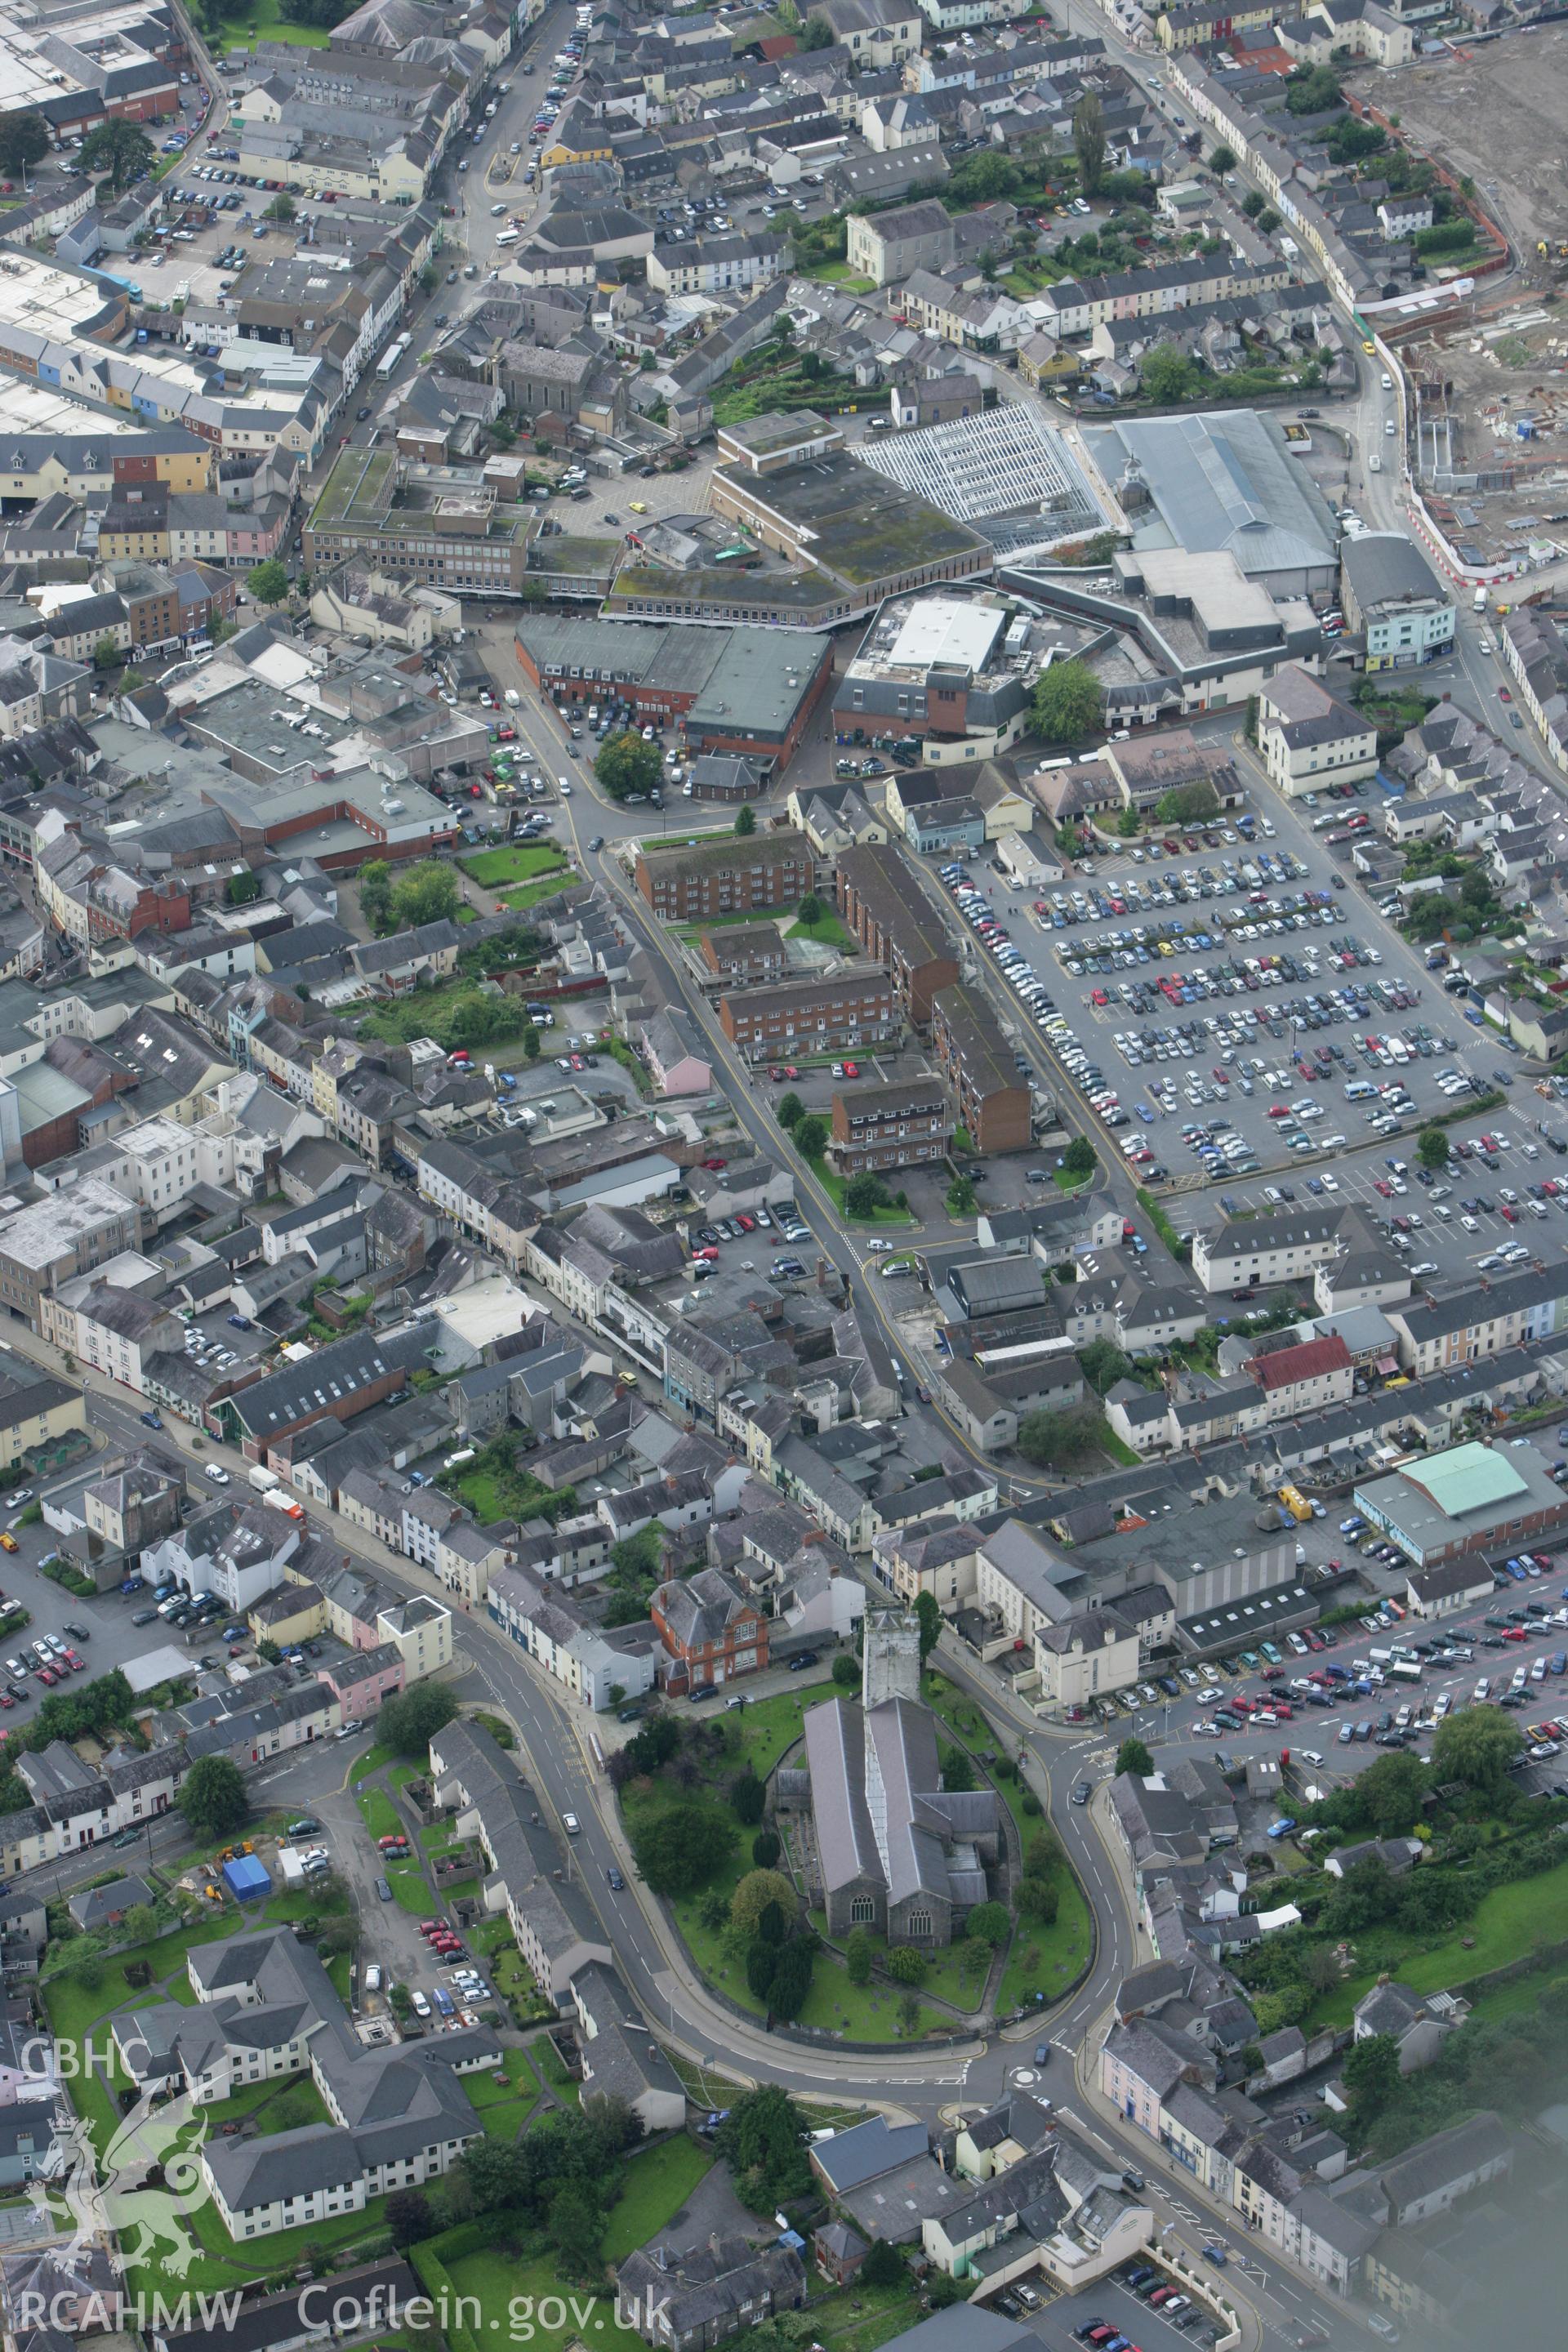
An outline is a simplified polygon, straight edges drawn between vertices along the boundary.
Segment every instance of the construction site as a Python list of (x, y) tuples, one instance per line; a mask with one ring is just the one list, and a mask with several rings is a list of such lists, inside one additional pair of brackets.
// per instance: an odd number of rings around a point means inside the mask
[(1521, 561), (1535, 567), (1568, 555), (1568, 304), (1551, 292), (1540, 299), (1519, 293), (1462, 307), (1399, 336), (1399, 349), (1413, 386), (1415, 475), (1434, 515), (1466, 560), (1479, 564)]
[(1349, 77), (1349, 84), (1398, 122), (1408, 144), (1472, 181), (1487, 210), (1498, 220), (1522, 262), (1535, 263), (1538, 243), (1568, 236), (1568, 196), (1562, 172), (1563, 124), (1568, 117), (1568, 24), (1520, 26), (1503, 37), (1468, 47), (1458, 39), (1394, 70), (1363, 68)]

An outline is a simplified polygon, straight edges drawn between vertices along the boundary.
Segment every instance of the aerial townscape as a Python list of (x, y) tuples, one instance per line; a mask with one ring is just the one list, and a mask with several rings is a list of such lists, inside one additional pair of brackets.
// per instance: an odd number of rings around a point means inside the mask
[(0, 0), (0, 2352), (1442, 2352), (1558, 2344), (1568, 2191), (1568, 23), (1531, 0)]

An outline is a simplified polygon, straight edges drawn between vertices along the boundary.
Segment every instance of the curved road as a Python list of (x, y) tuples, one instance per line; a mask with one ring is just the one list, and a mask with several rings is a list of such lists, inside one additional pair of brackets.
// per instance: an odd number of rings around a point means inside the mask
[[(1243, 2307), (1250, 2352), (1270, 2333), (1291, 2344), (1312, 2300), (1308, 2281), (1259, 2248), (1231, 2210), (1212, 2206), (1152, 2142), (1110, 2113), (1093, 2089), (1092, 2063), (1120, 1979), (1149, 1953), (1103, 1804), (1072, 1807), (1068, 1794), (1082, 1770), (1082, 1733), (1045, 1727), (992, 1690), (950, 1641), (942, 1651), (942, 1670), (986, 1711), (1019, 1758), (1091, 1899), (1099, 1938), (1089, 1972), (1076, 1991), (1022, 2027), (946, 2049), (896, 2045), (871, 2053), (769, 2035), (760, 2024), (727, 2009), (690, 1979), (662, 1907), (636, 1878), (609, 1788), (585, 1748), (591, 1721), (486, 1618), (462, 1614), (456, 1622), (458, 1662), (514, 1724), (531, 1784), (556, 1812), (575, 1811), (582, 1834), (564, 1843), (566, 1858), (643, 2012), (661, 2036), (689, 2058), (743, 2082), (769, 2080), (804, 2097), (862, 2104), (933, 2121), (954, 2107), (990, 2105), (1014, 2083), (1035, 2084), (1072, 2108), (1108, 2158), (1142, 2171), (1161, 2230), (1194, 2253), (1206, 2238), (1223, 2241), (1233, 2255), (1225, 2288)], [(428, 1572), (334, 1514), (312, 1508), (311, 1517), (399, 1591), (448, 1596)], [(133, 1404), (97, 1374), (80, 1372), (94, 1423), (121, 1444), (145, 1441)], [(273, 1769), (280, 1784), (307, 1759), (327, 1769), (336, 1756), (321, 1748), (292, 1751)], [(61, 1360), (49, 1344), (18, 1329), (12, 1346), (57, 1370)], [(242, 1478), (247, 1465), (237, 1452), (202, 1438), (200, 1461), (222, 1461)], [(195, 1433), (171, 1423), (163, 1435), (186, 1455), (196, 1452)], [(1048, 2036), (1055, 2054), (1042, 2074), (1034, 2064), (1034, 2047)], [(353, 1779), (354, 1749), (348, 1748), (341, 1769), (345, 1784)], [(611, 1864), (623, 1871), (624, 1888), (609, 1886)], [(155, 1842), (174, 1846), (181, 1833), (172, 1827)]]

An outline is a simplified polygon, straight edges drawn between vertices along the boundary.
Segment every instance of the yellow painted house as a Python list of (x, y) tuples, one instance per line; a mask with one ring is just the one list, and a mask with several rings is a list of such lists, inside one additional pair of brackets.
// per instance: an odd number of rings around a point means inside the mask
[(562, 164), (614, 160), (605, 124), (593, 118), (587, 108), (577, 102), (566, 106), (540, 149), (539, 162), (542, 170), (553, 169)]

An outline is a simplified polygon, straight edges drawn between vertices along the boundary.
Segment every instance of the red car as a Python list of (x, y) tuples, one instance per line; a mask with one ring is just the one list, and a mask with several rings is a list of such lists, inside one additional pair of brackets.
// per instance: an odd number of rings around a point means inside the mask
[(1373, 1188), (1380, 1196), (1385, 1199), (1394, 1197), (1391, 1186), (1380, 1179), (1374, 1181)]
[(72, 1673), (84, 1671), (86, 1663), (75, 1650), (68, 1649), (65, 1657), (65, 1663)]
[(422, 1936), (429, 1937), (444, 1931), (445, 1923), (441, 1920), (431, 1918), (420, 1921), (417, 1932)]
[(756, 1230), (755, 1221), (753, 1217), (744, 1213), (738, 1213), (735, 1221), (742, 1231), (749, 1234)]
[(717, 1172), (723, 1170), (727, 1164), (725, 1159), (719, 1157), (713, 1157), (706, 1160), (701, 1163), (704, 1168), (710, 1171)]
[(377, 1840), (378, 1847), (384, 1851), (406, 1844), (407, 1839), (401, 1833), (380, 1836)]
[(796, 1066), (784, 1065), (783, 1073), (785, 1079), (792, 1081), (798, 1079), (799, 1072)]
[(852, 1061), (846, 1061), (843, 1066), (846, 1077), (851, 1079), (858, 1078), (859, 1075), (858, 1064)]
[(58, 1670), (52, 1667), (40, 1665), (37, 1670), (37, 1678), (47, 1685), (53, 1686), (60, 1678)]
[(1504, 686), (1499, 688), (1499, 698), (1505, 703), (1510, 703), (1512, 698), (1510, 690)]

